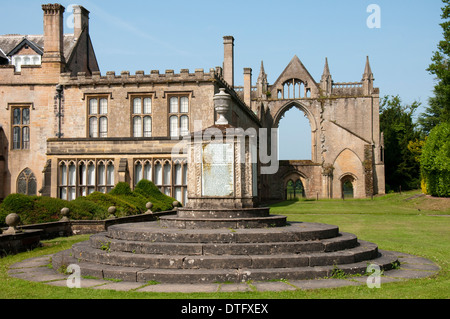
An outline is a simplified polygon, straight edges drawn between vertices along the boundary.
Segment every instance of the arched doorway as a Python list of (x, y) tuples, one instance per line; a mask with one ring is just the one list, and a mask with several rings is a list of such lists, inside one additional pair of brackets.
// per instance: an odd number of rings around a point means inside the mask
[(290, 179), (287, 183), (286, 186), (285, 190), (286, 196), (286, 200), (295, 200), (299, 198), (304, 198), (305, 196), (305, 190), (302, 181), (299, 179), (295, 181), (294, 181)]
[(343, 199), (355, 198), (354, 197), (354, 183), (355, 179), (354, 177), (350, 175), (345, 175), (341, 180), (341, 191), (342, 191), (341, 195)]

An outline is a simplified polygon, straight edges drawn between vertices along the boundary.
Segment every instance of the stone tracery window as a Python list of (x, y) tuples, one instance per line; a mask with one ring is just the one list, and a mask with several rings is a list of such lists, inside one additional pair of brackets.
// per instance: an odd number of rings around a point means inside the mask
[(12, 149), (15, 150), (26, 149), (30, 149), (30, 106), (18, 106), (12, 108), (12, 132), (13, 138)]
[(19, 175), (17, 181), (17, 193), (28, 195), (32, 196), (37, 194), (37, 185), (35, 176), (33, 172), (29, 168), (25, 168)]
[(168, 159), (154, 159), (150, 158), (148, 159), (138, 159), (134, 160), (134, 185), (136, 185), (140, 180), (145, 179), (152, 181), (160, 190), (163, 193), (174, 198), (183, 204), (187, 203), (187, 163), (186, 159), (176, 159), (172, 160)]
[(58, 179), (59, 193), (59, 198), (66, 200), (72, 200), (80, 196), (86, 196), (96, 191), (107, 193), (115, 186), (114, 171), (114, 160), (91, 160), (61, 160), (59, 163), (59, 175)]

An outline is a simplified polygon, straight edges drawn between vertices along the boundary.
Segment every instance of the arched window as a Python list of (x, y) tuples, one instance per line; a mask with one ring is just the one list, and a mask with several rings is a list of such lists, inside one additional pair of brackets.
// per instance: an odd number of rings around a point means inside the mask
[(164, 194), (170, 196), (171, 196), (171, 187), (172, 183), (171, 176), (171, 166), (170, 162), (166, 162), (163, 167), (163, 182), (165, 187), (164, 188)]
[(155, 185), (160, 186), (162, 186), (163, 182), (162, 176), (162, 166), (160, 162), (159, 161), (155, 163), (155, 182), (154, 180)]
[(29, 168), (25, 168), (19, 175), (17, 181), (17, 193), (28, 195), (32, 195), (33, 196), (37, 194), (37, 188), (36, 179), (34, 173)]

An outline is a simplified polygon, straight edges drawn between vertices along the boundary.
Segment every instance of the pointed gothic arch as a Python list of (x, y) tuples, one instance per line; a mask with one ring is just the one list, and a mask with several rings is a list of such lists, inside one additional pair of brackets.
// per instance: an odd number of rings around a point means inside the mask
[(311, 159), (313, 162), (317, 162), (317, 141), (316, 143), (317, 137), (317, 125), (316, 120), (314, 116), (308, 108), (299, 101), (290, 101), (279, 108), (276, 114), (275, 114), (272, 127), (274, 128), (278, 128), (281, 120), (286, 112), (295, 107), (302, 112), (303, 112), (307, 119), (308, 119), (311, 131)]
[(37, 195), (37, 185), (36, 178), (32, 170), (27, 167), (23, 170), (22, 170), (17, 179), (17, 193), (28, 195), (32, 196)]

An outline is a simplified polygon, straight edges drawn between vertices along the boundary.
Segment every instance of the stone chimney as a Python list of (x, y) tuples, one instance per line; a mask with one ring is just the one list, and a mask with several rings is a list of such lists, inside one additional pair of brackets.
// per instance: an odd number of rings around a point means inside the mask
[(251, 100), (252, 80), (252, 69), (250, 68), (244, 68), (244, 101), (247, 105), (250, 109), (251, 107)]
[(48, 66), (57, 69), (61, 71), (65, 62), (63, 51), (64, 36), (63, 35), (63, 15), (65, 8), (59, 4), (44, 4), (42, 7), (44, 14), (44, 53), (42, 59), (43, 66)]
[(89, 26), (89, 11), (83, 7), (79, 5), (75, 5), (74, 7), (73, 5), (74, 25), (74, 37), (78, 39), (83, 31), (86, 29), (88, 30)]
[(232, 36), (225, 36), (223, 37), (224, 41), (224, 53), (223, 72), (223, 76), (225, 81), (232, 87), (234, 87), (234, 37)]

